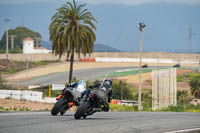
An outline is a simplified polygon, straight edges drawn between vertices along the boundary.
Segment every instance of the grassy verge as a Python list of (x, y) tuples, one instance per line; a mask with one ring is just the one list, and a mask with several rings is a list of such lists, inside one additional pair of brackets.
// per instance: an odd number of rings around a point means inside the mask
[(135, 106), (121, 105), (114, 104), (110, 104), (110, 111), (138, 111), (137, 107), (138, 108), (139, 107)]
[[(27, 68), (27, 62), (25, 61), (14, 61), (13, 63), (16, 65), (13, 67), (9, 67), (4, 70), (0, 72), (2, 74), (12, 74), (16, 73), (20, 71), (26, 70)], [(47, 61), (47, 60), (45, 61), (32, 61), (28, 62), (28, 68), (30, 68), (28, 69), (37, 67), (41, 66), (48, 65), (50, 64), (60, 62), (57, 60)]]
[[(109, 78), (116, 77), (120, 77), (124, 76), (135, 75), (139, 73), (139, 70), (132, 70), (130, 71), (125, 71), (119, 72), (115, 72), (104, 75), (102, 75), (92, 79), (90, 80), (97, 80), (102, 79), (106, 77), (111, 77)], [(144, 69), (143, 68), (142, 73), (145, 73), (152, 72), (152, 69)]]
[(177, 104), (177, 106), (169, 106), (169, 107), (158, 110), (155, 111), (160, 111), (175, 112), (200, 112), (200, 105), (196, 106), (187, 104), (179, 104), (181, 103)]
[(26, 107), (12, 107), (8, 108), (0, 107), (0, 112), (5, 111), (30, 111), (30, 109)]

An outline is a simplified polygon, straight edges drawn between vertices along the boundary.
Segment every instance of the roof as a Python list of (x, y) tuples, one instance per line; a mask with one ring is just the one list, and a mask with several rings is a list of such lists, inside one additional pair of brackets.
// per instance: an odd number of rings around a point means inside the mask
[(32, 38), (28, 37), (27, 37), (22, 40), (24, 41), (34, 41)]

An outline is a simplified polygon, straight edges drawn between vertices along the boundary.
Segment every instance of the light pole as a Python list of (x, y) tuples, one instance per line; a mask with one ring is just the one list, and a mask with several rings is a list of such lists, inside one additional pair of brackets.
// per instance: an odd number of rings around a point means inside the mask
[(5, 19), (6, 27), (6, 57), (8, 60), (8, 22), (11, 20), (9, 19)]
[(139, 83), (138, 94), (139, 92), (138, 97), (138, 111), (141, 111), (142, 109), (141, 99), (142, 87), (142, 75), (141, 77), (142, 70), (142, 66), (141, 68), (142, 62), (142, 47), (143, 33), (142, 35), (143, 31), (144, 27), (145, 27), (144, 23), (139, 22), (141, 23), (139, 23), (140, 35), (140, 41), (139, 56), (140, 60), (139, 65)]

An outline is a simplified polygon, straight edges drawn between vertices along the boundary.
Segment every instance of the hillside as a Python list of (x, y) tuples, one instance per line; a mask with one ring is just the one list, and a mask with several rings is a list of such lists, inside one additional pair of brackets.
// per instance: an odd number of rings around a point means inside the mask
[[(107, 45), (101, 44), (95, 44), (94, 47), (94, 52), (123, 52), (118, 49), (114, 48), (113, 48)], [(50, 50), (52, 49), (52, 46), (49, 42), (45, 41), (41, 41), (41, 45), (46, 48)]]
[[(40, 33), (37, 32), (30, 29), (26, 27), (19, 27), (21, 26), (17, 27), (14, 29), (9, 29), (9, 35), (16, 35), (16, 37), (14, 39), (14, 46), (15, 44), (14, 48), (16, 49), (17, 48), (22, 48), (23, 43), (23, 39), (27, 37), (31, 37), (33, 39), (37, 38), (35, 37), (41, 38), (41, 37)], [(1, 49), (5, 49), (6, 48), (5, 43), (6, 45), (6, 32), (4, 32), (1, 40), (0, 47)], [(9, 46), (11, 46), (11, 41), (9, 41)]]
[(94, 47), (94, 51), (97, 52), (123, 52), (121, 50), (114, 48), (111, 47), (107, 45), (101, 44), (95, 44)]

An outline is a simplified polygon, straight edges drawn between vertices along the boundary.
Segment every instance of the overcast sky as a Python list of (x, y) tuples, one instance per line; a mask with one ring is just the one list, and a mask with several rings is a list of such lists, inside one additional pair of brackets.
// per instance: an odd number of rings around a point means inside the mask
[[(179, 52), (188, 52), (188, 38), (189, 25), (192, 24), (192, 29), (195, 34), (193, 37), (193, 51), (200, 51), (200, 0), (79, 0), (79, 3), (87, 3), (86, 7), (92, 12), (94, 17), (98, 20), (96, 33), (97, 39), (96, 43), (100, 43), (108, 45), (119, 49), (123, 51), (137, 51), (139, 43), (139, 35), (138, 22), (144, 22), (147, 26), (144, 30), (144, 39), (143, 43), (144, 47), (144, 51), (156, 51)], [(18, 26), (22, 25), (24, 19), (24, 25), (29, 28), (40, 33), (45, 41), (49, 41), (49, 33), (48, 28), (51, 21), (51, 16), (55, 14), (57, 8), (58, 8), (67, 1), (65, 0), (0, 0), (0, 39), (5, 30), (5, 26), (4, 19), (7, 18), (12, 19), (9, 23), (9, 28), (14, 28)]]

